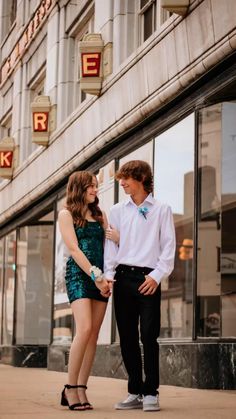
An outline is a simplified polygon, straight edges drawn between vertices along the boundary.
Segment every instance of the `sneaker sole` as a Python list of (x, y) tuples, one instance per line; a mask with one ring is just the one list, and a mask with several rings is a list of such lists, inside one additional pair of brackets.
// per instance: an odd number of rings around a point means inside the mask
[(147, 407), (143, 407), (143, 411), (145, 412), (152, 411), (160, 411), (160, 407), (148, 406)]
[(143, 406), (142, 405), (136, 406), (120, 406), (116, 405), (114, 406), (116, 410), (130, 410), (139, 409), (143, 409)]

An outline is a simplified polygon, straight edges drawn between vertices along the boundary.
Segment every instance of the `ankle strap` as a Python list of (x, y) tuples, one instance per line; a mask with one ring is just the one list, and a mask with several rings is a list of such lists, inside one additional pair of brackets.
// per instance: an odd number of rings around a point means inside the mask
[(87, 386), (85, 385), (80, 385), (76, 386), (79, 388), (83, 388), (87, 390)]
[(76, 385), (71, 385), (67, 384), (63, 386), (65, 387), (64, 388), (70, 389), (73, 388), (77, 388), (80, 386)]

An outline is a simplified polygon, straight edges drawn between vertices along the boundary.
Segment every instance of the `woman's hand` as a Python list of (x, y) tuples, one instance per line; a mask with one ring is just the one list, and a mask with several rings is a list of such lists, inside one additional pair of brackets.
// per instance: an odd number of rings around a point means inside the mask
[(116, 230), (113, 226), (109, 226), (105, 231), (105, 235), (106, 239), (107, 239), (111, 240), (117, 244), (119, 244), (120, 235), (118, 230)]
[(96, 279), (95, 284), (100, 291), (100, 292), (103, 297), (107, 297), (108, 298), (111, 294), (110, 286), (109, 285), (107, 280), (103, 279), (101, 280), (103, 281), (97, 280)]

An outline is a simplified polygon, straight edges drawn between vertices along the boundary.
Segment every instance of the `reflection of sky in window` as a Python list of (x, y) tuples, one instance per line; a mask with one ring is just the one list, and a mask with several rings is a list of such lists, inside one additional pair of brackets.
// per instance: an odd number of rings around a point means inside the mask
[(162, 202), (170, 205), (174, 213), (183, 214), (184, 212), (184, 174), (194, 170), (194, 114), (192, 114), (162, 134), (156, 137), (155, 144), (154, 183), (154, 193), (156, 198)]
[(222, 194), (236, 194), (236, 166), (235, 162), (236, 154), (236, 120), (235, 116), (236, 110), (236, 104), (232, 103), (224, 103), (222, 113), (222, 149), (223, 153), (222, 158)]

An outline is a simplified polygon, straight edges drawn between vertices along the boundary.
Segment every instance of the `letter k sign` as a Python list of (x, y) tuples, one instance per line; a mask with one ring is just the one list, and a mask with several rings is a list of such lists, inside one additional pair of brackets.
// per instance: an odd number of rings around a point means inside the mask
[(0, 168), (11, 168), (12, 166), (13, 155), (13, 151), (0, 151)]

